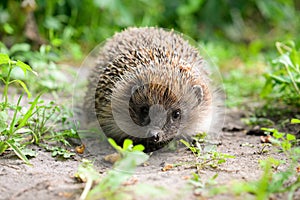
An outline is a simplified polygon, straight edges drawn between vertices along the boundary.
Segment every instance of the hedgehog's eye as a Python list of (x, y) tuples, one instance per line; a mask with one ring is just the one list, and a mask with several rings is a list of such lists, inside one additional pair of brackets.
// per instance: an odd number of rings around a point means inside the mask
[(179, 109), (177, 109), (173, 111), (172, 114), (172, 119), (175, 120), (179, 119), (181, 116), (181, 110)]
[(146, 118), (149, 114), (149, 107), (147, 106), (142, 106), (140, 109), (140, 114), (142, 118)]

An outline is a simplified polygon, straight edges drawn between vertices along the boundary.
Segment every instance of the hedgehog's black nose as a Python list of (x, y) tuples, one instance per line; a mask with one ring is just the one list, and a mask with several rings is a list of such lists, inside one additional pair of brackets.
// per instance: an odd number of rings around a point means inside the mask
[(149, 130), (148, 132), (148, 136), (151, 141), (156, 142), (160, 142), (162, 138), (163, 131), (161, 130)]

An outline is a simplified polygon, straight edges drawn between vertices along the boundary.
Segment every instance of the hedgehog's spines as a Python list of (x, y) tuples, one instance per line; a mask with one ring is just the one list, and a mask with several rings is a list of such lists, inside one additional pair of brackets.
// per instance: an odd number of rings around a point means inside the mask
[[(139, 127), (132, 123), (129, 112), (138, 112), (138, 109), (134, 109), (126, 108), (131, 100), (131, 106), (138, 106), (143, 101), (150, 106), (154, 104), (162, 104), (170, 115), (168, 109), (174, 109), (178, 107), (182, 109), (183, 117), (180, 122), (180, 127), (176, 127), (183, 134), (191, 134), (202, 131), (209, 132), (210, 124), (217, 119), (211, 119), (215, 112), (216, 106), (212, 105), (214, 96), (207, 70), (203, 66), (203, 59), (199, 54), (197, 49), (189, 45), (189, 43), (172, 30), (168, 32), (162, 29), (156, 28), (129, 28), (122, 32), (114, 35), (111, 39), (107, 40), (100, 53), (97, 65), (91, 74), (85, 104), (87, 112), (91, 112), (95, 110), (97, 119), (106, 135), (115, 139), (121, 141), (125, 138), (131, 138), (138, 142), (148, 144), (151, 146), (161, 146), (162, 143), (158, 144), (148, 140), (146, 134), (137, 135), (144, 131), (146, 127)], [(173, 127), (168, 123), (174, 123), (168, 117), (164, 129), (168, 134), (172, 134)], [(172, 135), (163, 135), (164, 143), (176, 136), (176, 134)], [(133, 88), (138, 88), (143, 86), (139, 93), (135, 93)], [(143, 95), (150, 95), (146, 98), (141, 98)], [(135, 136), (133, 132), (137, 132)]]

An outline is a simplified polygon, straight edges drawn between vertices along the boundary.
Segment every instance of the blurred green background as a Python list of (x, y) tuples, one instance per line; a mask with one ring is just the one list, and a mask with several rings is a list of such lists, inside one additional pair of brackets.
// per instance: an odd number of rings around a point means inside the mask
[[(98, 44), (118, 31), (130, 26), (154, 26), (177, 30), (191, 37), (204, 47), (212, 59), (219, 67), (222, 73), (225, 87), (228, 98), (227, 106), (236, 106), (257, 100), (265, 82), (264, 74), (271, 70), (270, 61), (276, 57), (275, 41), (283, 42), (293, 40), (295, 45), (299, 47), (300, 39), (298, 34), (300, 29), (300, 1), (294, 0), (182, 0), (66, 0), (49, 1), (45, 0), (28, 1), (2, 0), (0, 6), (0, 34), (2, 51), (5, 47), (8, 52), (17, 44), (23, 44), (10, 51), (10, 57), (18, 56), (18, 51), (35, 50), (46, 45), (50, 54), (50, 59), (60, 62), (78, 65), (88, 53)], [(24, 59), (30, 59), (23, 54), (19, 54)]]
[[(82, 50), (88, 50), (114, 33), (129, 26), (158, 26), (176, 30), (186, 34), (198, 41), (214, 41), (223, 40), (228, 42), (232, 45), (239, 44), (243, 44), (249, 48), (254, 53), (265, 50), (274, 44), (274, 40), (296, 39), (299, 32), (299, 17), (300, 1), (286, 0), (195, 0), (150, 0), (58, 0), (54, 1), (36, 0), (36, 7), (32, 10), (34, 14), (39, 33), (46, 42), (56, 47), (69, 49), (65, 46), (79, 45)], [(24, 33), (28, 11), (28, 6), (22, 6), (22, 2), (13, 0), (2, 0), (0, 7), (0, 26), (1, 41), (8, 45), (26, 41)]]

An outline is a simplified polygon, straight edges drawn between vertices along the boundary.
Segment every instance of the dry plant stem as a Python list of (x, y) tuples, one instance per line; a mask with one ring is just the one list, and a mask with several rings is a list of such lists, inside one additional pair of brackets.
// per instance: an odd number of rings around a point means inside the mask
[(93, 184), (93, 179), (87, 179), (87, 183), (86, 183), (83, 191), (79, 199), (80, 200), (85, 200), (87, 196), (89, 191), (90, 191)]

